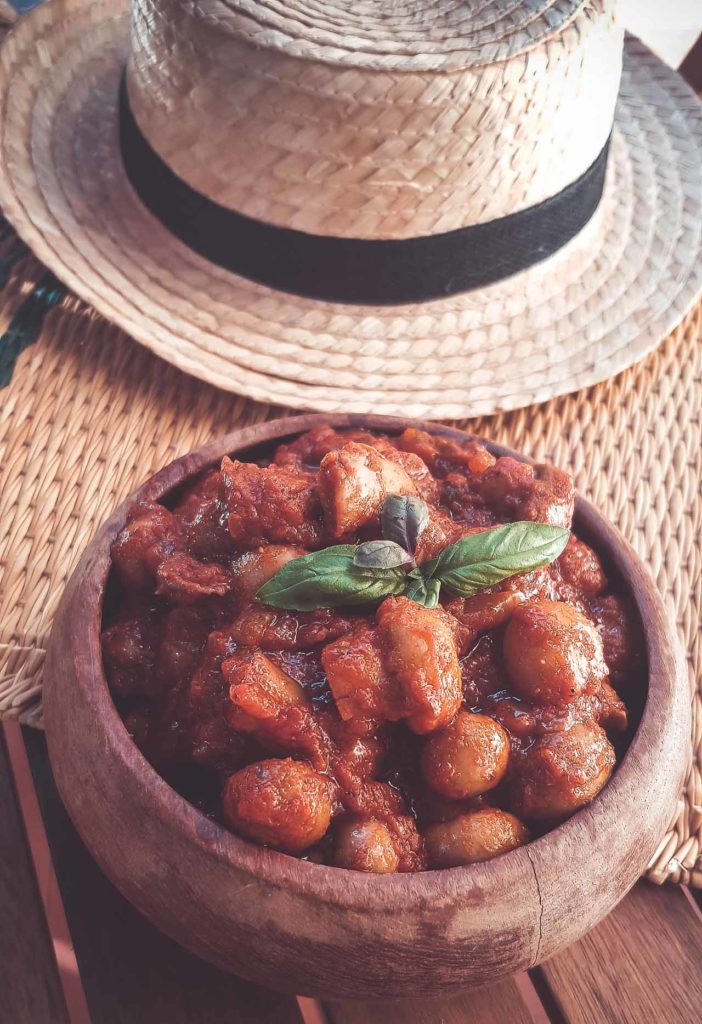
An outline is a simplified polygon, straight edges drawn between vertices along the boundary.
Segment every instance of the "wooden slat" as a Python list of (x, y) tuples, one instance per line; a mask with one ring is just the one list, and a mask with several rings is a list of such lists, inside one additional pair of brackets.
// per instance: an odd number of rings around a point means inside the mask
[(469, 1024), (548, 1024), (534, 991), (531, 1012), (528, 1005), (530, 984), (524, 975), (523, 981), (528, 993), (524, 999), (520, 985), (514, 981), (508, 981), (469, 994), (434, 1000), (402, 1000), (390, 1002), (371, 1003), (359, 1001), (327, 1003), (325, 1008), (330, 1024)]
[(667, 1024), (699, 1024), (702, 1019), (702, 918), (697, 909), (681, 889), (670, 886), (657, 887), (641, 881), (613, 912), (587, 936), (542, 966), (543, 975), (567, 1024), (647, 1024), (652, 1021)]
[(0, 727), (0, 1020), (20, 1024), (66, 1024), (67, 1016), (54, 953), (33, 868), (14, 785), (3, 732)]
[[(24, 735), (62, 897), (89, 1008), (95, 1024), (247, 1024), (302, 1024), (295, 998), (266, 990), (220, 971), (186, 952), (158, 931), (128, 903), (106, 879), (84, 847), (64, 811), (53, 782), (43, 734), (27, 728)], [(173, 897), (177, 902), (178, 892), (174, 889)]]

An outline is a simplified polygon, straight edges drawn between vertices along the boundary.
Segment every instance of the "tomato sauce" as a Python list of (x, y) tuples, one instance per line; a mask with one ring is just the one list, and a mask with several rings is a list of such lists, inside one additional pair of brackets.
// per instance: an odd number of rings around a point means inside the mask
[(412, 428), (395, 437), (321, 427), (278, 447), (266, 464), (229, 459), (197, 480), (169, 507), (160, 503), (136, 504), (112, 547), (113, 572), (101, 643), (109, 688), (131, 736), (158, 771), (193, 802), (242, 837), (312, 861), (377, 873), (447, 867), (488, 859), (528, 842), (591, 801), (607, 782), (631, 732), (631, 709), (639, 705), (645, 670), (641, 630), (635, 611), (594, 550), (573, 533), (557, 560), (463, 598), (443, 585), (435, 608), (397, 593), (363, 604), (300, 611), (268, 606), (255, 596), (282, 568), (311, 551), (380, 539), (382, 505), (391, 494), (420, 498), (428, 513), (413, 555), (420, 566), (463, 537), (516, 521), (571, 527), (574, 502), (572, 479), (561, 470), (495, 457), (477, 442), (443, 439)]

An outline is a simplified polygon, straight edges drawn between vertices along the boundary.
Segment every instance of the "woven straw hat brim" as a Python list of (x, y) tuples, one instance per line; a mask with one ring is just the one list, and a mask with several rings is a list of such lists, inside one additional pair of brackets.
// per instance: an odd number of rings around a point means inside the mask
[(619, 372), (645, 355), (675, 326), (702, 291), (702, 105), (680, 79), (636, 40), (628, 39), (605, 197), (596, 216), (581, 234), (554, 257), (509, 280), (478, 292), (414, 306), (375, 308), (335, 305), (275, 292), (213, 266), (173, 238), (140, 204), (123, 173), (117, 142), (117, 93), (127, 47), (127, 4), (121, 0), (53, 0), (24, 18), (3, 45), (1, 59), (0, 205), (32, 250), (75, 292), (157, 354), (186, 371), (223, 388), (292, 407), (452, 418), (515, 408), (585, 387)]

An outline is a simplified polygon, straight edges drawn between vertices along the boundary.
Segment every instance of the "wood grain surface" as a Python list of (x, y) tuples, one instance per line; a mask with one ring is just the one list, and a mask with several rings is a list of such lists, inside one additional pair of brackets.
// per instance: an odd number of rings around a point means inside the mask
[(659, 888), (640, 882), (609, 916), (586, 936), (543, 965), (541, 970), (566, 1024), (693, 1024), (699, 1024), (702, 1019), (702, 913), (683, 889)]
[(51, 941), (27, 843), (2, 728), (0, 728), (0, 903), (2, 916), (0, 926), (0, 1021), (11, 1024), (67, 1024), (68, 1019)]
[[(414, 421), (373, 417), (306, 415), (245, 428), (181, 458), (155, 475), (114, 513), (86, 551), (64, 594), (55, 622), (45, 673), (45, 712), (49, 748), (59, 790), (87, 846), (119, 889), (163, 930), (200, 956), (263, 984), (318, 997), (432, 996), (491, 982), (534, 965), (585, 932), (616, 904), (644, 869), (666, 825), (684, 774), (690, 709), (687, 683), (658, 592), (629, 544), (580, 496), (576, 504), (576, 526), (618, 573), (637, 604), (643, 624), (649, 664), (648, 695), (640, 726), (615, 776), (594, 802), (543, 838), (490, 862), (452, 870), (379, 878), (303, 862), (245, 842), (205, 818), (159, 779), (129, 738), (109, 696), (103, 670), (99, 640), (102, 596), (110, 567), (109, 549), (133, 501), (158, 499), (228, 453), (261, 454), (261, 447), (322, 423), (399, 431)], [(464, 433), (434, 424), (418, 424), (429, 431), (465, 439)], [(177, 904), (173, 898), (173, 878), (183, 879)], [(510, 450), (491, 446), (498, 455)]]
[[(548, 1020), (535, 994), (531, 1003), (531, 1011), (520, 991), (520, 986), (513, 979), (467, 994), (440, 999), (424, 1000), (418, 999), (387, 1002), (350, 1001), (327, 1003), (325, 1009), (330, 1024), (468, 1024), (494, 1024), (503, 1022), (511, 1024), (548, 1024)], [(523, 976), (528, 987), (530, 982)]]
[[(71, 825), (53, 783), (43, 734), (26, 728), (25, 740), (70, 930), (83, 985), (94, 1024), (302, 1024), (296, 1000), (222, 972), (188, 953), (157, 930), (118, 893), (98, 868)], [(7, 1024), (63, 1024), (63, 1017), (43, 1017), (38, 1013), (7, 1018)], [(17, 973), (27, 982), (31, 982), (32, 968)], [(179, 901), (178, 884), (174, 879), (172, 897), (175, 904)], [(16, 903), (18, 910), (23, 909), (27, 899)], [(0, 1021), (6, 1022), (0, 1003)]]

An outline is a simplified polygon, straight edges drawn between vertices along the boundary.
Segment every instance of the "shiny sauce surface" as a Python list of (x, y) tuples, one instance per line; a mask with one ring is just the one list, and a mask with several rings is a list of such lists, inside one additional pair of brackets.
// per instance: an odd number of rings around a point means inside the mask
[(632, 733), (632, 711), (642, 706), (645, 675), (641, 629), (634, 607), (592, 549), (573, 532), (562, 555), (548, 567), (519, 575), (467, 599), (443, 589), (436, 609), (397, 595), (362, 606), (299, 612), (268, 607), (255, 598), (260, 587), (288, 562), (326, 546), (380, 538), (380, 510), (388, 494), (413, 494), (426, 501), (430, 516), (415, 553), (420, 564), (467, 534), (517, 520), (571, 527), (574, 501), (572, 479), (561, 470), (495, 457), (477, 442), (445, 439), (411, 428), (394, 437), (321, 427), (277, 448), (265, 464), (227, 459), (192, 483), (170, 506), (151, 502), (134, 506), (111, 550), (113, 567), (101, 641), (109, 688), (131, 736), (155, 768), (188, 799), (242, 837), (314, 861), (377, 874), (447, 867), (487, 860), (542, 834), (593, 799), (607, 782)]

